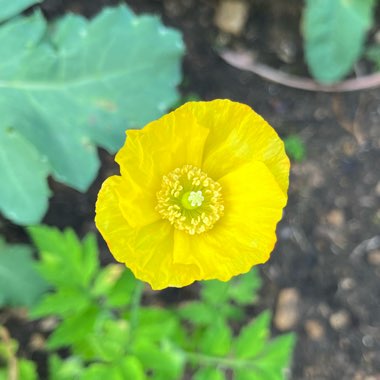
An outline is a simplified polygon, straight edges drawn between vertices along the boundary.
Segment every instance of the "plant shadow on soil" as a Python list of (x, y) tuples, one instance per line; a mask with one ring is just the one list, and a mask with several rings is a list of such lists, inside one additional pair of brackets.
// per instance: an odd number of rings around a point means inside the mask
[[(187, 48), (184, 64), (184, 76), (183, 93), (197, 93), (201, 99), (227, 98), (248, 104), (272, 124), (283, 138), (293, 133), (301, 137), (306, 146), (307, 156), (304, 161), (292, 165), (289, 200), (283, 219), (278, 227), (278, 243), (270, 261), (261, 268), (264, 284), (257, 309), (271, 308), (276, 316), (278, 301), (284, 289), (289, 288), (297, 295), (296, 317), (291, 327), (298, 337), (293, 363), (291, 379), (297, 380), (314, 379), (378, 379), (380, 375), (380, 245), (379, 240), (380, 210), (379, 206), (380, 190), (379, 164), (380, 160), (380, 90), (364, 91), (345, 95), (305, 92), (270, 83), (252, 74), (230, 67), (217, 55), (217, 47), (228, 38), (217, 30), (213, 21), (218, 2), (210, 0), (135, 0), (126, 2), (138, 13), (151, 12), (160, 14), (165, 23), (182, 30)], [(273, 11), (276, 1), (251, 1), (251, 12), (246, 28), (251, 32), (232, 40), (234, 44), (244, 43), (259, 52), (269, 62), (281, 67), (281, 58), (275, 57), (279, 44), (278, 38), (288, 38), (295, 49), (291, 70), (305, 71), (298, 33), (299, 2), (293, 0), (281, 5), (289, 16), (284, 23), (279, 15)], [(119, 170), (109, 155), (101, 151), (102, 167), (97, 180), (85, 195), (51, 181), (50, 185), (54, 193), (44, 222), (61, 228), (71, 226), (82, 236), (89, 231), (96, 231), (93, 222), (95, 197), (103, 180)], [(42, 3), (42, 9), (48, 17), (53, 18), (69, 10), (89, 16), (93, 15), (106, 5), (115, 5), (117, 1), (93, 0), (48, 0)], [(18, 318), (12, 316), (6, 324), (11, 333), (21, 341), (21, 352), (39, 361), (41, 376), (45, 373), (43, 355), (28, 352), (28, 343), (36, 324), (21, 324)], [(0, 229), (9, 241), (25, 241), (26, 237), (22, 229), (3, 221)], [(188, 289), (163, 292), (160, 296), (167, 302), (176, 302), (193, 296), (194, 290)], [(113, 261), (103, 241), (99, 238), (102, 264)], [(279, 325), (274, 323), (273, 334), (280, 333)]]

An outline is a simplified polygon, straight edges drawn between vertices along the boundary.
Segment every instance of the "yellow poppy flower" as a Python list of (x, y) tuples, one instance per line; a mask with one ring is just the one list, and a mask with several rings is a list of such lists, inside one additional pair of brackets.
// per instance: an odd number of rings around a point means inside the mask
[(216, 100), (209, 102), (190, 102), (139, 130), (128, 130), (125, 144), (115, 157), (120, 167), (121, 176), (112, 176), (104, 182), (98, 196), (95, 222), (116, 260), (123, 263), (132, 270), (136, 277), (151, 284), (153, 289), (162, 289), (170, 286), (179, 287), (186, 286), (197, 280), (217, 279), (226, 281), (235, 275), (247, 272), (253, 266), (267, 261), (276, 241), (275, 228), (282, 215), (282, 209), (286, 205), (290, 163), (285, 153), (283, 143), (273, 129), (248, 106), (227, 100)]

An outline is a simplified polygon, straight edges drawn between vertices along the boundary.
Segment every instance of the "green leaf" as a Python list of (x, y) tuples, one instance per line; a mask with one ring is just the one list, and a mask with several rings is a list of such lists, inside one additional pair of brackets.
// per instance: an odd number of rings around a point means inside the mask
[(81, 289), (88, 288), (92, 281), (98, 266), (98, 253), (94, 238), (89, 236), (81, 243), (75, 234), (70, 228), (62, 232), (55, 228), (44, 226), (29, 227), (28, 231), (39, 252), (40, 260), (38, 267), (40, 272), (48, 282), (60, 289), (77, 287)]
[(146, 379), (145, 373), (143, 367), (141, 363), (136, 357), (132, 356), (126, 356), (128, 357), (124, 357), (121, 361), (116, 364), (118, 364), (118, 368), (121, 373), (123, 377), (123, 379), (144, 380)]
[(81, 380), (97, 380), (101, 379), (114, 380), (124, 380), (121, 373), (119, 372), (117, 368), (111, 365), (103, 363), (95, 363), (87, 367), (82, 375)]
[(220, 305), (228, 300), (228, 292), (230, 284), (229, 282), (224, 282), (217, 280), (210, 280), (202, 282), (201, 297), (206, 303), (212, 305)]
[(284, 139), (285, 147), (287, 153), (290, 157), (292, 159), (298, 162), (300, 162), (304, 160), (305, 156), (305, 146), (301, 138), (296, 135), (290, 135)]
[(194, 374), (193, 380), (225, 380), (226, 378), (224, 373), (222, 370), (215, 368), (203, 368), (199, 370)]
[(236, 357), (241, 359), (252, 358), (261, 352), (266, 343), (270, 332), (270, 313), (266, 311), (260, 315), (249, 324), (243, 327), (238, 336), (234, 342), (234, 350)]
[(290, 365), (290, 361), (294, 347), (295, 339), (294, 334), (287, 334), (279, 337), (266, 344), (265, 346), (259, 355), (247, 362), (247, 367), (240, 366), (234, 370), (234, 380), (254, 380), (258, 379), (263, 380), (281, 380), (285, 379), (285, 371)]
[(81, 360), (73, 356), (66, 360), (60, 359), (58, 355), (49, 355), (48, 360), (49, 376), (49, 380), (81, 380), (83, 374), (84, 368)]
[(139, 310), (139, 322), (138, 329), (136, 333), (141, 339), (145, 339), (151, 342), (159, 342), (163, 340), (172, 339), (175, 341), (181, 340), (183, 335), (182, 328), (176, 315), (169, 310), (153, 307), (144, 307)]
[(312, 74), (317, 80), (323, 83), (330, 84), (338, 81), (350, 73), (354, 64), (360, 56), (367, 33), (373, 22), (374, 0), (307, 0), (303, 19), (304, 23), (303, 27), (304, 31), (305, 49), (307, 63)]
[(35, 224), (42, 218), (46, 211), (48, 206), (47, 200), (50, 193), (47, 183), (48, 167), (47, 163), (32, 144), (25, 139), (21, 134), (10, 127), (0, 122), (0, 180), (2, 184), (0, 187), (0, 211), (9, 219), (18, 224)]
[(118, 279), (114, 285), (110, 290), (106, 298), (106, 302), (108, 306), (113, 307), (119, 308), (128, 306), (131, 300), (133, 292), (135, 288), (136, 284), (136, 279), (130, 270), (124, 267), (121, 275)]
[(199, 344), (199, 351), (205, 354), (219, 356), (225, 356), (230, 352), (232, 339), (232, 334), (231, 330), (227, 324), (221, 319), (216, 319), (213, 324), (209, 326), (204, 332), (200, 339)]
[(55, 349), (66, 346), (72, 345), (75, 351), (75, 344), (82, 341), (94, 332), (93, 330), (99, 316), (99, 310), (94, 307), (89, 307), (88, 309), (67, 318), (59, 325), (49, 337), (47, 343), (47, 347), (50, 349)]
[(42, 0), (11, 0), (13, 1), (5, 0), (0, 0), (0, 23), (20, 13), (27, 8), (33, 5), (34, 4), (42, 2)]
[(25, 306), (29, 307), (35, 304), (47, 289), (47, 285), (35, 269), (35, 262), (32, 258), (32, 253), (31, 248), (25, 245), (6, 245), (0, 238), (0, 306), (8, 305), (13, 306)]
[(63, 288), (65, 289), (58, 289), (57, 293), (50, 294), (46, 294), (36, 306), (32, 308), (29, 314), (31, 318), (39, 318), (52, 315), (63, 317), (72, 315), (81, 311), (89, 307), (91, 300), (87, 294), (77, 289)]
[(157, 345), (153, 344), (148, 340), (140, 339), (135, 345), (133, 349), (136, 356), (142, 364), (145, 369), (153, 372), (153, 378), (168, 380), (176, 380), (181, 378), (184, 368), (185, 359), (182, 353), (169, 344)]
[[(180, 80), (180, 61), (184, 48), (179, 33), (163, 26), (155, 16), (135, 16), (125, 5), (114, 8), (107, 8), (90, 21), (78, 15), (67, 15), (50, 26), (40, 13), (12, 20), (0, 26), (0, 52), (1, 60), (0, 83), (0, 99), (1, 129), (13, 128), (38, 151), (41, 159), (46, 161), (54, 178), (81, 191), (86, 191), (98, 172), (99, 165), (96, 144), (112, 153), (119, 149), (125, 138), (125, 129), (141, 127), (164, 113), (178, 98), (175, 88)], [(30, 186), (24, 186), (21, 175), (10, 182), (1, 169), (0, 182), (12, 192), (22, 188), (26, 193)], [(34, 169), (30, 165), (31, 152), (20, 153), (17, 164)], [(27, 209), (15, 221), (25, 224), (29, 223), (28, 214), (31, 210)], [(36, 176), (35, 183), (39, 177), (40, 188), (45, 188), (45, 172)], [(10, 161), (7, 172), (12, 171), (13, 165)], [(8, 216), (12, 219), (12, 210), (8, 207)], [(35, 212), (33, 220), (39, 219), (40, 215)]]
[(38, 375), (35, 363), (31, 361), (23, 359), (19, 359), (18, 361), (19, 379), (26, 380), (36, 380), (38, 379)]
[(268, 343), (260, 355), (255, 362), (261, 369), (269, 373), (272, 372), (282, 375), (285, 369), (289, 367), (295, 343), (295, 334), (289, 333), (280, 336), (273, 340)]
[(183, 305), (178, 309), (178, 313), (180, 317), (196, 325), (206, 325), (210, 324), (214, 321), (216, 316), (218, 315), (216, 310), (209, 305), (199, 301), (193, 301)]
[(231, 283), (228, 292), (229, 298), (236, 303), (240, 305), (247, 305), (252, 304), (256, 301), (257, 297), (257, 293), (261, 287), (262, 283), (259, 272), (257, 268), (253, 268), (250, 272), (235, 277), (229, 282)]
[(88, 360), (96, 360), (113, 361), (119, 358), (124, 358), (129, 345), (130, 331), (127, 322), (121, 319), (119, 320), (114, 320), (107, 318), (96, 322), (96, 331), (89, 335), (85, 341), (81, 346), (81, 352)]

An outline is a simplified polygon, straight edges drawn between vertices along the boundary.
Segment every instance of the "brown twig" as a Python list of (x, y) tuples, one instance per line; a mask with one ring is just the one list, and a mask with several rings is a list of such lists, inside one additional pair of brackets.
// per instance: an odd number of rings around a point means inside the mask
[(254, 73), (259, 76), (270, 81), (286, 86), (302, 90), (320, 92), (327, 92), (331, 93), (336, 92), (350, 92), (362, 90), (372, 89), (380, 86), (380, 73), (377, 73), (353, 79), (349, 79), (332, 85), (326, 85), (320, 84), (311, 79), (288, 74), (260, 63), (255, 62), (252, 54), (246, 51), (237, 51), (225, 50), (219, 53), (220, 57), (229, 64), (234, 67)]

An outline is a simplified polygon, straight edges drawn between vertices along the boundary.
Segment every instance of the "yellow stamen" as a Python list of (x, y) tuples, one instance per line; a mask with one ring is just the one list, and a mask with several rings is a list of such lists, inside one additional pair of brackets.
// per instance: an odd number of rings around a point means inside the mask
[(189, 165), (184, 165), (183, 167), (175, 169), (163, 177), (160, 191), (157, 194), (157, 210), (163, 218), (168, 220), (177, 229), (186, 231), (190, 234), (199, 234), (204, 232), (210, 230), (223, 214), (224, 208), (220, 184), (209, 177), (199, 168)]

